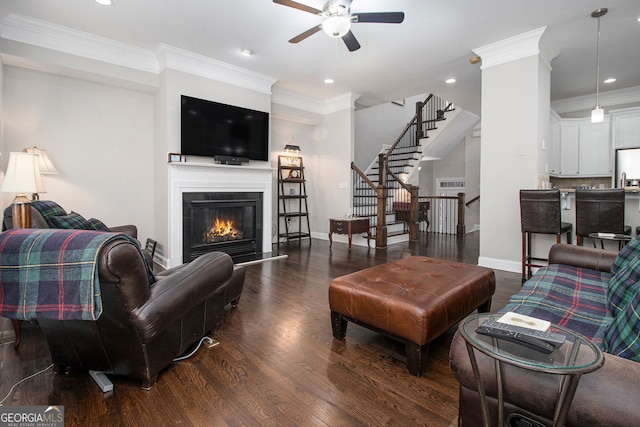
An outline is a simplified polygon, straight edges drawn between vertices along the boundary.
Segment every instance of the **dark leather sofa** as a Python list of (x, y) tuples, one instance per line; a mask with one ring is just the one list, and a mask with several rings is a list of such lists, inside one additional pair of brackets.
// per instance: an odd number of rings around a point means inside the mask
[[(566, 419), (566, 427), (599, 426), (637, 426), (640, 415), (640, 363), (610, 354), (605, 353), (605, 363), (600, 369), (582, 376)], [(546, 375), (503, 364), (502, 373), (504, 387), (505, 417), (512, 416), (508, 426), (551, 426), (561, 377), (556, 375)], [(454, 337), (450, 351), (450, 364), (453, 374), (460, 383), (459, 426), (483, 426), (480, 401), (475, 380), (464, 340), (457, 331)], [(597, 271), (609, 272), (617, 253), (572, 245), (558, 244), (552, 247), (549, 256), (549, 263), (581, 267)], [(480, 352), (475, 353), (485, 388), (491, 421), (495, 423), (498, 413), (497, 387), (494, 361)]]
[(237, 305), (244, 282), (244, 267), (234, 266), (229, 255), (219, 252), (205, 254), (190, 263), (171, 269), (157, 275), (157, 281), (150, 285), (144, 260), (139, 248), (127, 240), (114, 240), (104, 245), (99, 254), (98, 268), (104, 313), (95, 321), (38, 319), (48, 345), (57, 372), (71, 368), (97, 371), (141, 379), (143, 389), (150, 389), (156, 383), (159, 373), (176, 358), (189, 350), (222, 321), (226, 304)]

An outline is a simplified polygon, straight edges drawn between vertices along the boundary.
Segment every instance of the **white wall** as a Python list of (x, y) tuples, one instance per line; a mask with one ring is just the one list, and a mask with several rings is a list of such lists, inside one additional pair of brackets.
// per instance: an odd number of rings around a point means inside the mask
[[(10, 151), (18, 151), (35, 145), (46, 150), (60, 174), (44, 176), (46, 191), (40, 198), (56, 201), (67, 211), (75, 211), (87, 218), (96, 217), (109, 226), (128, 224), (136, 224), (141, 241), (153, 235), (154, 226), (153, 119), (153, 97), (147, 93), (5, 65), (3, 76), (3, 108), (4, 136), (3, 163), (8, 159)], [(15, 194), (2, 194), (2, 207), (8, 206)]]
[(345, 216), (351, 207), (352, 191), (350, 183), (351, 169), (350, 164), (354, 155), (354, 112), (352, 108), (343, 110), (325, 115), (322, 123), (316, 126), (313, 134), (314, 154), (311, 162), (304, 161), (311, 172), (310, 176), (316, 178), (307, 183), (307, 188), (316, 199), (316, 213), (310, 216), (313, 237), (327, 239), (329, 227), (329, 218), (340, 218)]
[(444, 178), (465, 177), (465, 154), (466, 148), (464, 143), (459, 143), (454, 149), (449, 156), (443, 159), (437, 160), (433, 162), (434, 186), (431, 190), (430, 194), (435, 194), (436, 189), (435, 186), (435, 178)]

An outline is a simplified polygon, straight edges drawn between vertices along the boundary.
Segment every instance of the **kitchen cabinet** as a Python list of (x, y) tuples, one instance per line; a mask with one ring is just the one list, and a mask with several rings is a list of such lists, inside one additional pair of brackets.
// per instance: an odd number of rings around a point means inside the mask
[(612, 169), (610, 164), (611, 150), (610, 142), (609, 121), (598, 123), (581, 123), (580, 128), (579, 161), (580, 168), (579, 173), (583, 176), (611, 176)]
[(559, 145), (559, 168), (558, 172), (553, 172), (553, 161), (550, 171), (550, 175), (566, 177), (586, 177), (611, 176), (612, 171), (611, 160), (610, 126), (608, 119), (601, 123), (591, 123), (589, 119), (561, 119), (559, 132), (554, 133), (559, 136), (559, 141), (553, 141)]
[(615, 148), (640, 148), (640, 108), (635, 107), (633, 108), (629, 108), (611, 111), (613, 140)]
[(579, 175), (579, 139), (580, 129), (578, 123), (570, 122), (562, 122), (560, 126), (560, 169), (559, 174), (563, 176), (575, 176)]
[(552, 114), (550, 126), (550, 137), (546, 145), (547, 145), (548, 154), (546, 159), (547, 163), (547, 172), (551, 175), (558, 175), (560, 172), (560, 118), (556, 114)]

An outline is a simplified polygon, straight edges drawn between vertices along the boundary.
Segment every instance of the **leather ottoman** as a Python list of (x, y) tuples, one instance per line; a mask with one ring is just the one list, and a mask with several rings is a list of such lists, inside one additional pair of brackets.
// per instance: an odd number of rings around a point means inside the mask
[(345, 339), (348, 320), (405, 343), (408, 371), (419, 377), (425, 368), (429, 343), (476, 309), (480, 312), (488, 312), (495, 289), (495, 276), (492, 269), (434, 258), (413, 256), (362, 270), (333, 279), (329, 287), (329, 298), (333, 335), (337, 339)]

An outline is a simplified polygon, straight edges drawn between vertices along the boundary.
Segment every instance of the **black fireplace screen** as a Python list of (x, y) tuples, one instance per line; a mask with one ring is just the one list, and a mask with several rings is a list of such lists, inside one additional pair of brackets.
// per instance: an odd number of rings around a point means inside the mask
[(184, 193), (183, 198), (183, 261), (190, 261), (205, 253), (213, 251), (220, 251), (225, 252), (232, 256), (255, 254), (261, 252), (261, 238), (262, 200), (261, 193)]

